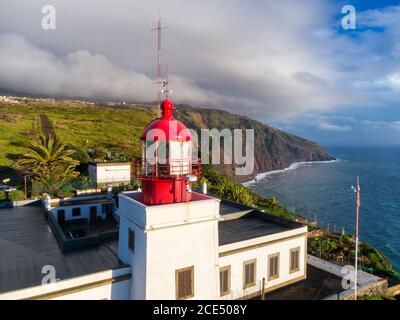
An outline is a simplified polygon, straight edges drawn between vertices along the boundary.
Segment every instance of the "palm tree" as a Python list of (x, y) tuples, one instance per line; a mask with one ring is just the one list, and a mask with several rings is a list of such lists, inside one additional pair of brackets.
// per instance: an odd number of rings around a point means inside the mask
[(276, 197), (274, 195), (272, 198), (268, 200), (268, 206), (271, 212), (278, 207), (279, 207), (279, 203)]
[(80, 163), (71, 157), (75, 151), (67, 147), (67, 144), (62, 142), (59, 137), (50, 135), (44, 136), (41, 135), (24, 146), (29, 150), (24, 154), (19, 156), (20, 158), (17, 162), (23, 169), (33, 176), (33, 179), (38, 182), (48, 186), (52, 185), (54, 190), (54, 184), (58, 185), (66, 182), (78, 176), (80, 174), (75, 171), (75, 167)]

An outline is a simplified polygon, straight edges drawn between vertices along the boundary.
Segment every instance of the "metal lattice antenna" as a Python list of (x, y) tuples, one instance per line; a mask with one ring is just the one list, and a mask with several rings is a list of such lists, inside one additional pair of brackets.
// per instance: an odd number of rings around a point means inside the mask
[(161, 92), (164, 93), (165, 93), (165, 98), (167, 99), (169, 98), (169, 94), (172, 94), (172, 90), (169, 90), (169, 71), (168, 62), (166, 65), (166, 79), (167, 80), (163, 81), (163, 88)]
[(162, 26), (160, 14), (159, 16), (156, 28), (151, 29), (151, 31), (157, 31), (157, 91), (158, 111), (158, 116), (160, 116), (161, 108), (161, 64), (162, 44), (162, 30), (168, 28)]

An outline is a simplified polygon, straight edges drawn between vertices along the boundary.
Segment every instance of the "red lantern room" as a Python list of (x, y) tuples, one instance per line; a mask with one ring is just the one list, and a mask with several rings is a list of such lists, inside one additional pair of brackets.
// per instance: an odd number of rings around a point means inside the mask
[(142, 200), (145, 205), (155, 205), (190, 201), (192, 197), (192, 183), (200, 174), (200, 163), (198, 159), (193, 164), (192, 155), (192, 139), (189, 131), (185, 125), (173, 117), (172, 111), (174, 107), (173, 103), (167, 98), (161, 105), (162, 113), (161, 117), (151, 122), (145, 129), (141, 138), (143, 142), (142, 151), (141, 167), (138, 175), (142, 183)]

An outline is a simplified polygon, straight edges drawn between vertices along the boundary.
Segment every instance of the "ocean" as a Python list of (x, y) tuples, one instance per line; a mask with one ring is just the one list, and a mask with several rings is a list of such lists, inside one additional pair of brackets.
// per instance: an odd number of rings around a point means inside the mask
[(390, 260), (396, 270), (400, 272), (400, 147), (327, 147), (328, 152), (338, 159), (331, 162), (301, 163), (295, 164), (287, 169), (258, 175), (257, 180), (246, 184), (255, 192), (266, 197), (276, 196), (279, 202), (290, 210), (299, 214), (310, 220), (317, 219), (319, 225), (332, 230), (341, 231), (343, 227), (345, 232), (354, 234), (355, 226), (355, 194), (351, 187), (355, 185), (356, 175), (360, 176), (361, 192), (360, 225), (360, 240), (366, 242), (383, 251)]

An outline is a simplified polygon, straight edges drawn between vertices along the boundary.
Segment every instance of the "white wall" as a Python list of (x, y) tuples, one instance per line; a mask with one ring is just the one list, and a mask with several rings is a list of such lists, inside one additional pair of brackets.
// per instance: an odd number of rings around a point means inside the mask
[(147, 280), (146, 299), (176, 299), (175, 271), (184, 268), (194, 266), (194, 296), (192, 299), (217, 299), (219, 275), (218, 262), (218, 222), (216, 220), (206, 222), (190, 224), (183, 226), (167, 228), (148, 232)]
[[(175, 271), (187, 267), (194, 266), (194, 299), (217, 299), (219, 275), (218, 262), (218, 234), (219, 200), (214, 198), (186, 203), (172, 204), (153, 206), (146, 206), (137, 201), (130, 199), (125, 194), (120, 194), (118, 213), (120, 217), (120, 231), (119, 258), (132, 266), (132, 299), (176, 299)], [(135, 231), (135, 253), (131, 252), (128, 248), (128, 227)]]
[(121, 164), (115, 165), (117, 164), (103, 165), (105, 164), (97, 165), (89, 164), (88, 170), (89, 178), (93, 181), (97, 183), (102, 183), (125, 182), (130, 182), (131, 178), (131, 166), (130, 162), (125, 164)]
[[(132, 273), (130, 267), (120, 268), (121, 269), (108, 270), (83, 276), (60, 281), (51, 284), (41, 285), (23, 289), (5, 293), (0, 295), (0, 300), (36, 299), (45, 294), (45, 299), (56, 300), (130, 300), (130, 288), (131, 282), (130, 278), (124, 279)], [(104, 281), (104, 284), (100, 283)]]
[[(111, 200), (110, 202), (104, 203), (105, 202), (100, 203), (86, 204), (78, 204), (75, 206), (71, 205), (67, 206), (61, 206), (54, 208), (51, 209), (51, 213), (57, 220), (57, 214), (58, 210), (65, 210), (65, 217), (66, 221), (71, 220), (73, 220), (85, 218), (90, 219), (90, 207), (96, 206), (97, 208), (97, 215), (98, 217), (102, 217), (102, 219), (106, 219), (106, 212), (102, 213), (102, 205), (104, 204), (108, 204), (112, 205), (113, 203)], [(81, 208), (81, 212), (79, 216), (72, 216), (72, 210), (75, 208)]]
[[(133, 222), (128, 219), (123, 215), (120, 215), (119, 236), (119, 258), (125, 263), (131, 266), (132, 271), (133, 269), (130, 292), (130, 298), (134, 300), (142, 300), (146, 299), (146, 268), (147, 238), (147, 234)], [(135, 234), (135, 250), (133, 254), (128, 247), (128, 232), (129, 228), (133, 230)]]
[[(262, 279), (265, 278), (265, 288), (270, 288), (306, 275), (306, 261), (305, 257), (306, 245), (306, 235), (303, 236), (279, 242), (273, 242), (272, 244), (249, 250), (243, 251), (229, 255), (220, 257), (219, 262), (219, 267), (231, 266), (231, 293), (226, 296), (220, 298), (222, 299), (238, 299), (261, 290), (262, 286)], [(243, 282), (243, 262), (256, 259), (256, 282), (255, 286), (244, 289)], [(268, 256), (276, 253), (280, 253), (279, 270), (279, 278), (268, 281)], [(289, 272), (290, 249), (300, 247), (299, 261), (300, 265), (300, 270), (293, 273)]]

